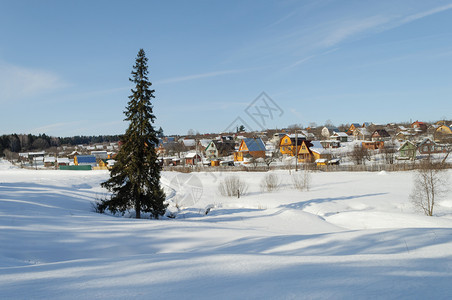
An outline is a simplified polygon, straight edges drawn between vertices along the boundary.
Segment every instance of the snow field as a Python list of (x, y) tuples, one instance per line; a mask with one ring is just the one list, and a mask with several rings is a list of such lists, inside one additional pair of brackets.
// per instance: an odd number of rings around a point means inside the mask
[[(106, 192), (98, 185), (108, 178), (108, 172), (40, 171), (19, 170), (0, 160), (0, 299), (213, 299), (325, 299), (367, 299), (371, 298), (398, 299), (447, 299), (451, 293), (452, 261), (452, 199), (450, 195), (438, 204), (435, 217), (427, 217), (414, 211), (408, 199), (412, 183), (412, 172), (384, 173), (313, 173), (310, 191), (302, 192), (292, 188), (289, 171), (274, 171), (282, 180), (281, 189), (271, 193), (261, 193), (260, 182), (266, 173), (241, 172), (237, 173), (194, 173), (182, 176), (178, 173), (164, 172), (162, 178), (172, 210), (178, 215), (175, 219), (147, 220), (96, 214), (92, 211), (91, 202)], [(230, 175), (238, 176), (248, 183), (248, 193), (239, 199), (220, 196), (218, 189), (219, 181)]]

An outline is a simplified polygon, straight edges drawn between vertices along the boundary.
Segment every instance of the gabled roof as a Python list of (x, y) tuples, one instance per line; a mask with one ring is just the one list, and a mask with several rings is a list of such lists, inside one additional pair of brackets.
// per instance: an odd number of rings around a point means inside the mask
[(367, 135), (368, 136), (372, 135), (371, 134), (368, 130), (367, 128), (358, 128), (354, 131), (357, 132), (365, 136)]
[(413, 149), (417, 148), (415, 144), (410, 141), (405, 141), (398, 149), (399, 152), (400, 150), (405, 148), (408, 147), (415, 148)]
[(320, 141), (311, 141), (312, 146), (310, 148), (311, 151), (321, 154), (324, 152), (325, 152), (325, 150), (323, 146)]
[(344, 132), (335, 132), (331, 135), (333, 136), (344, 137), (348, 137), (348, 135)]
[(196, 146), (196, 142), (195, 139), (186, 139), (182, 140), (182, 141), (185, 147), (192, 147)]
[(77, 161), (79, 164), (82, 163), (96, 163), (96, 157), (93, 155), (78, 155), (80, 156), (75, 156), (77, 157)]
[(263, 141), (259, 138), (244, 138), (243, 141), (248, 149), (248, 151), (266, 151), (265, 145), (264, 145)]
[(378, 135), (378, 136), (383, 137), (390, 137), (389, 133), (384, 129), (376, 129), (372, 134), (372, 136), (375, 135), (376, 132)]
[(198, 156), (199, 158), (200, 156), (200, 155), (196, 153), (189, 153), (184, 157), (187, 158), (194, 158)]

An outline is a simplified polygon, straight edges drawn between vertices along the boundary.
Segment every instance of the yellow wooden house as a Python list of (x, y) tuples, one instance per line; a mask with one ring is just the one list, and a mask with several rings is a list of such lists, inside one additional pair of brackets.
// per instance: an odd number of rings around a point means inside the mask
[(285, 135), (281, 138), (279, 147), (280, 149), (281, 154), (291, 156), (295, 156), (298, 150), (299, 153), (303, 141), (305, 141), (305, 138), (301, 136), (289, 135)]
[(265, 158), (266, 153), (265, 155), (266, 150), (265, 146), (263, 142), (260, 138), (246, 138), (241, 141), (238, 151), (234, 152), (234, 161), (245, 161), (245, 158)]
[(434, 137), (435, 141), (440, 142), (444, 142), (451, 141), (452, 139), (452, 128), (443, 124), (436, 129), (434, 133)]
[(302, 163), (310, 163), (315, 162), (319, 165), (326, 165), (329, 159), (331, 159), (331, 154), (323, 148), (320, 142), (318, 141), (311, 142), (307, 141), (302, 141), (298, 154), (298, 161)]
[(356, 123), (352, 123), (346, 133), (349, 135), (353, 135), (354, 131), (358, 128), (361, 128), (360, 124)]
[(312, 143), (308, 142), (310, 141), (303, 140), (301, 143), (298, 153), (298, 161), (302, 163), (310, 163), (314, 161), (315, 160), (314, 157), (313, 153), (310, 149), (311, 146), (312, 148)]

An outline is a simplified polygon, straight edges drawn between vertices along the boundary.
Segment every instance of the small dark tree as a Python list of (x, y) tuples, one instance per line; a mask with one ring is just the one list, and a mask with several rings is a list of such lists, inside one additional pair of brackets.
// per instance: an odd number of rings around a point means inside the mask
[(140, 49), (132, 72), (132, 76), (129, 80), (135, 84), (125, 113), (129, 126), (123, 137), (123, 145), (119, 151), (114, 165), (110, 174), (110, 179), (101, 185), (113, 193), (109, 199), (103, 200), (98, 204), (99, 212), (107, 209), (114, 213), (119, 212), (124, 213), (127, 209), (135, 208), (136, 218), (141, 218), (141, 212), (151, 213), (151, 217), (157, 218), (165, 213), (166, 207), (164, 203), (165, 195), (160, 185), (160, 174), (161, 168), (157, 161), (155, 146), (159, 143), (152, 125), (155, 119), (151, 102), (155, 91), (150, 89), (152, 84), (148, 79), (147, 60), (144, 50)]

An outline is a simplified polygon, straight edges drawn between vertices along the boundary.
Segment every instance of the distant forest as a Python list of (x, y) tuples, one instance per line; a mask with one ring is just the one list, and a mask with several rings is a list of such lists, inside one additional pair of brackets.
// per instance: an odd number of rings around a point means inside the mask
[(89, 144), (109, 142), (118, 142), (122, 136), (118, 135), (87, 136), (61, 137), (52, 137), (45, 134), (34, 135), (30, 134), (12, 134), (10, 135), (4, 135), (0, 136), (0, 156), (4, 155), (5, 151), (9, 151), (15, 153), (31, 151), (39, 151), (54, 147), (65, 145), (72, 146), (83, 144)]

